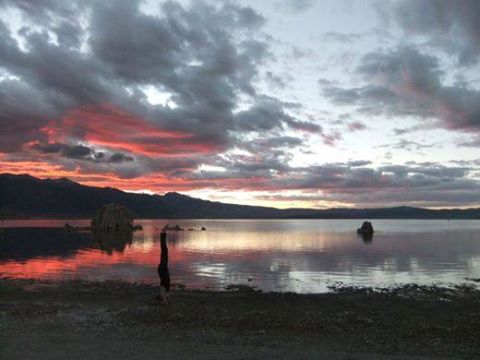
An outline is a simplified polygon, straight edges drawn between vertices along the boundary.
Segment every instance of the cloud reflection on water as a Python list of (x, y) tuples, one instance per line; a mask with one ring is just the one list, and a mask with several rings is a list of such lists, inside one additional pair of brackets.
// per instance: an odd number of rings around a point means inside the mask
[[(384, 285), (413, 282), (420, 283), (456, 283), (464, 281), (464, 277), (480, 277), (480, 244), (477, 240), (480, 233), (479, 225), (474, 221), (451, 222), (447, 227), (443, 221), (435, 227), (428, 221), (419, 221), (408, 227), (408, 221), (375, 221), (377, 231), (371, 242), (366, 243), (354, 232), (358, 221), (331, 220), (241, 221), (178, 220), (182, 226), (199, 228), (206, 224), (207, 231), (169, 232), (170, 268), (173, 282), (195, 287), (219, 288), (232, 283), (250, 284), (267, 291), (287, 291), (310, 292), (325, 291), (328, 285), (340, 281), (347, 284)], [(0, 240), (0, 273), (4, 276), (48, 278), (56, 279), (75, 278), (94, 280), (123, 279), (129, 281), (158, 282), (156, 268), (160, 257), (159, 230), (167, 220), (146, 220), (141, 222), (144, 228), (143, 232), (136, 232), (132, 241), (123, 242), (121, 247), (104, 247), (84, 234), (73, 241), (57, 229), (28, 230), (24, 229), (8, 229), (6, 240)], [(23, 242), (18, 242), (8, 234), (24, 231)], [(25, 247), (30, 241), (43, 246), (32, 246), (25, 252)]]

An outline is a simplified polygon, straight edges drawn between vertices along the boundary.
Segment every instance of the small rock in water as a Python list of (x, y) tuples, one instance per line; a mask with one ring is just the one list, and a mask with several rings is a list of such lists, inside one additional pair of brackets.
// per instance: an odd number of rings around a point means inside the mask
[(360, 228), (357, 229), (357, 233), (362, 234), (373, 234), (374, 232), (374, 230), (371, 222), (365, 221)]

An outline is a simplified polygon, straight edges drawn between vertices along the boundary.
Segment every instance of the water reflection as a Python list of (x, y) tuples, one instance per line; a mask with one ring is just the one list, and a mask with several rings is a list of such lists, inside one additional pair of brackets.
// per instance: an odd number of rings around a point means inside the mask
[(98, 245), (100, 249), (110, 255), (115, 251), (123, 254), (128, 244), (130, 246), (133, 241), (133, 231), (123, 230), (118, 231), (97, 231), (92, 233), (93, 242)]
[(373, 234), (365, 233), (361, 233), (356, 235), (362, 239), (362, 241), (366, 244), (368, 244), (372, 242), (373, 240)]
[[(190, 231), (168, 232), (171, 280), (192, 287), (217, 289), (232, 283), (243, 283), (259, 287), (264, 290), (310, 292), (324, 291), (329, 284), (339, 281), (349, 284), (374, 285), (387, 285), (413, 282), (420, 283), (436, 283), (463, 282), (465, 277), (480, 278), (480, 225), (477, 221), (443, 222), (375, 221), (375, 239), (356, 236), (358, 221), (328, 220), (245, 221), (227, 220), (185, 220), (178, 223), (184, 228), (206, 226), (208, 231)], [(140, 222), (144, 231), (126, 235), (92, 236), (88, 233), (67, 233), (61, 229), (45, 228), (7, 228), (5, 238), (0, 241), (0, 273), (5, 276), (55, 278), (77, 278), (91, 280), (121, 279), (134, 282), (158, 283), (157, 270), (160, 251), (159, 229), (170, 220), (145, 220)], [(81, 222), (69, 222), (75, 226), (84, 226)], [(49, 225), (59, 225), (50, 220)]]
[[(0, 261), (24, 261), (38, 257), (67, 257), (73, 255), (79, 250), (90, 246), (90, 239), (88, 234), (77, 232), (68, 232), (61, 228), (8, 228), (3, 230), (3, 235), (0, 241)], [(2, 269), (0, 264), (0, 270)]]

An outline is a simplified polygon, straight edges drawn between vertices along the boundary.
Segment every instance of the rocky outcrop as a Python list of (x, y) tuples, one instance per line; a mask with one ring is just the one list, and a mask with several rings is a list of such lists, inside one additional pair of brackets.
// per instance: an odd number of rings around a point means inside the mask
[(365, 221), (360, 228), (357, 229), (357, 233), (359, 234), (363, 234), (370, 235), (374, 233), (374, 230), (372, 225), (371, 222)]
[(133, 215), (125, 206), (114, 204), (109, 204), (103, 206), (99, 209), (94, 217), (91, 222), (91, 229), (93, 232), (104, 231), (131, 231), (134, 229), (133, 222)]
[(180, 225), (176, 224), (178, 225), (172, 226), (168, 224), (166, 224), (162, 229), (162, 231), (184, 231), (184, 229), (180, 227)]

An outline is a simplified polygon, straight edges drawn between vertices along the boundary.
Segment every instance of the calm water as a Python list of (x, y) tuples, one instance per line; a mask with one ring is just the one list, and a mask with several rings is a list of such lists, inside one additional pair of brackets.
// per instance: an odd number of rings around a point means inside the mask
[[(159, 260), (159, 230), (165, 223), (178, 224), (185, 228), (194, 227), (195, 231), (170, 232), (168, 236), (172, 282), (183, 284), (190, 288), (220, 289), (229, 284), (248, 284), (267, 291), (322, 292), (328, 290), (327, 286), (339, 282), (349, 285), (386, 286), (409, 283), (450, 285), (465, 282), (465, 278), (480, 278), (480, 221), (377, 220), (373, 222), (376, 232), (370, 242), (356, 235), (355, 229), (361, 225), (360, 220), (141, 220), (137, 222), (143, 226), (143, 231), (135, 233), (133, 239), (95, 239), (88, 233), (69, 233), (57, 228), (67, 222), (73, 225), (87, 226), (88, 220), (22, 220), (18, 221), (4, 221), (2, 225), (7, 228), (0, 240), (0, 276), (63, 279), (107, 280), (120, 279), (132, 282), (158, 283), (156, 270)], [(208, 231), (198, 231), (202, 226), (206, 226)]]

